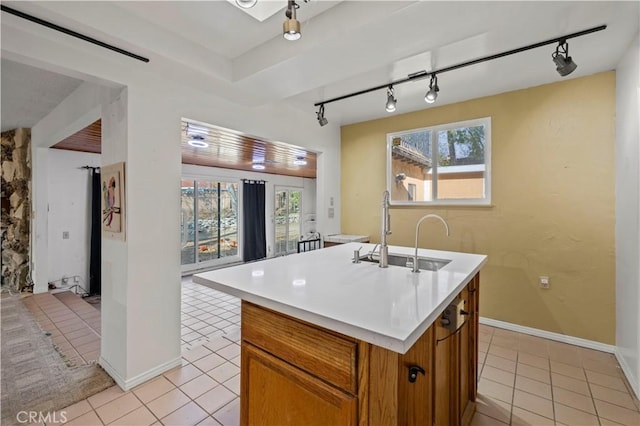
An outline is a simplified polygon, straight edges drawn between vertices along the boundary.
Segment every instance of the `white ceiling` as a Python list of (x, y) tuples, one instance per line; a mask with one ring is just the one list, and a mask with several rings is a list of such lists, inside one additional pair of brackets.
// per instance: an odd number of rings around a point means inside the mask
[[(590, 2), (322, 1), (299, 2), (298, 18), (302, 23), (302, 38), (295, 42), (283, 40), (281, 32), (286, 1), (280, 0), (282, 10), (261, 22), (248, 15), (229, 1), (215, 1), (105, 2), (2, 2), (8, 5), (150, 58), (152, 64), (170, 64), (189, 76), (187, 83), (237, 103), (255, 107), (270, 103), (288, 103), (314, 115), (315, 102), (390, 82), (416, 71), (437, 69), (603, 24), (609, 25), (606, 30), (569, 41), (570, 52), (579, 68), (568, 79), (613, 69), (637, 30), (640, 15), (638, 2)], [(562, 80), (550, 58), (555, 46), (546, 46), (534, 50), (443, 74), (439, 78), (440, 94), (436, 104), (428, 105), (422, 100), (429, 84), (427, 80), (396, 86), (397, 114)], [(344, 124), (388, 116), (384, 110), (385, 90), (326, 105), (326, 115), (330, 122)], [(35, 25), (30, 23), (13, 21), (13, 25)], [(4, 84), (5, 62), (2, 66)]]
[(4, 59), (1, 60), (1, 131), (22, 127), (31, 128), (45, 116), (80, 85), (82, 81), (77, 79)]

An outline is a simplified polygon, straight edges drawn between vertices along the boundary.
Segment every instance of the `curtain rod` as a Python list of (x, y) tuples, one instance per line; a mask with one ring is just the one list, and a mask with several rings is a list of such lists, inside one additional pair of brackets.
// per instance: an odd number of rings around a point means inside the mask
[(264, 180), (246, 179), (240, 179), (245, 183), (253, 183), (264, 184), (268, 182)]
[(1, 11), (11, 14), (54, 30), (105, 48), (121, 54), (141, 61), (146, 63), (150, 62), (148, 58), (138, 55), (128, 51), (106, 43), (85, 35), (34, 16), (0, 4)]
[(338, 101), (357, 96), (411, 81), (415, 81), (472, 65), (496, 59), (558, 42), (563, 43), (567, 40), (607, 29), (607, 25), (600, 26), (569, 34), (518, 48), (487, 56), (465, 62), (440, 69), (428, 72), (424, 70), (409, 74), (406, 78), (401, 79), (341, 96), (324, 101), (314, 103), (315, 107)]
[(79, 167), (79, 169), (86, 169), (97, 170), (95, 169), (99, 170), (101, 168), (99, 167), (95, 167), (86, 165), (84, 166)]

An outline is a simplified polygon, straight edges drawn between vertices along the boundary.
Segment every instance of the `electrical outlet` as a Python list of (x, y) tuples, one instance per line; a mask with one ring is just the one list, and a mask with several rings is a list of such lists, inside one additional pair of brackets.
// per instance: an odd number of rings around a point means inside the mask
[(74, 283), (79, 283), (80, 278), (81, 277), (77, 276), (72, 277), (74, 278)]
[(539, 283), (541, 288), (545, 289), (549, 289), (550, 285), (549, 278), (548, 276), (540, 276), (539, 279)]

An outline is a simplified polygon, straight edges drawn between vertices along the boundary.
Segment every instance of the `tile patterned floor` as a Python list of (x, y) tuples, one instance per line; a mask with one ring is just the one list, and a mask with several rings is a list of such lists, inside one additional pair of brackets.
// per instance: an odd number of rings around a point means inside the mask
[(488, 425), (497, 426), (505, 424), (522, 425), (640, 425), (640, 404), (631, 391), (614, 356), (610, 354), (487, 326), (480, 326), (479, 376), (477, 410), (472, 422), (474, 426)]
[[(474, 426), (493, 425), (640, 425), (640, 404), (630, 391), (613, 355), (496, 328), (480, 326), (479, 387), (477, 410), (472, 422)], [(128, 392), (123, 392), (116, 386), (64, 409), (70, 425), (175, 425), (239, 425), (239, 405), (240, 325), (239, 300), (211, 289), (191, 283), (189, 278), (183, 282), (182, 327), (183, 365)]]
[(183, 349), (202, 345), (211, 339), (219, 336), (239, 333), (240, 323), (240, 300), (232, 296), (221, 293), (204, 286), (192, 283), (190, 277), (182, 281), (182, 304), (181, 308), (182, 314), (182, 345)]
[(25, 305), (32, 313), (43, 331), (49, 334), (53, 344), (66, 356), (67, 362), (71, 365), (84, 364), (98, 361), (100, 350), (100, 340), (101, 312), (71, 292), (66, 292), (56, 295), (47, 293), (39, 294), (23, 299)]

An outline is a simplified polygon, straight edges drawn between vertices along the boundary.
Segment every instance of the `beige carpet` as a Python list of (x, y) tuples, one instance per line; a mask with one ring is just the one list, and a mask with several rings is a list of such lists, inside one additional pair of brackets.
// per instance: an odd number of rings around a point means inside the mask
[(114, 385), (114, 382), (98, 364), (67, 366), (62, 355), (56, 351), (51, 341), (44, 333), (19, 297), (2, 290), (0, 307), (1, 313), (1, 425), (20, 424), (15, 417), (19, 411), (34, 411), (46, 414), (66, 407)]

